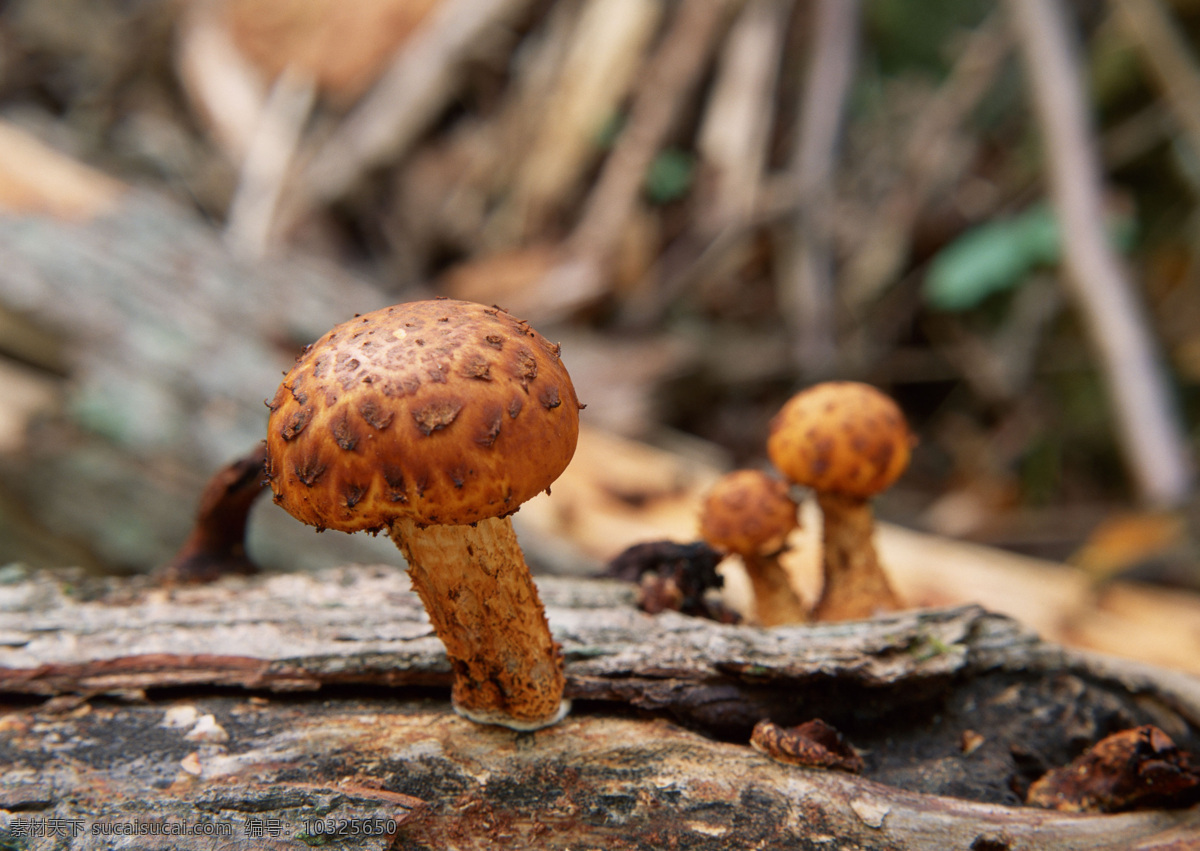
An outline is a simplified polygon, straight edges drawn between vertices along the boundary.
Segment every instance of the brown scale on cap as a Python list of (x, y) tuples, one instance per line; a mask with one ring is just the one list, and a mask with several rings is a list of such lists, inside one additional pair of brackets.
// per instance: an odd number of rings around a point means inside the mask
[(717, 481), (707, 495), (701, 511), (700, 534), (704, 540), (719, 550), (739, 555), (743, 560), (754, 591), (756, 619), (765, 626), (802, 622), (808, 618), (803, 601), (793, 588), (779, 560), (789, 534), (798, 527), (797, 506), (789, 495), (786, 484), (758, 470), (739, 470), (727, 474)]
[(907, 467), (914, 440), (900, 409), (892, 399), (871, 386), (854, 382), (827, 382), (813, 386), (791, 398), (772, 421), (767, 450), (774, 465), (792, 481), (814, 490), (824, 518), (823, 545), (824, 589), (813, 613), (817, 620), (844, 620), (871, 616), (875, 613), (901, 607), (880, 565), (873, 543), (873, 517), (869, 499), (891, 485)]
[(568, 464), (576, 448), (580, 405), (556, 345), (502, 310), (462, 301), (442, 299), (393, 306), (357, 317), (336, 327), (301, 354), (269, 404), (266, 472), (277, 503), (298, 519), (320, 529), (388, 531), (405, 555), (413, 583), (450, 658), (455, 674), (453, 698), (457, 711), (474, 720), (530, 730), (555, 722), (565, 713), (563, 664), (508, 518), (526, 500), (548, 488)]

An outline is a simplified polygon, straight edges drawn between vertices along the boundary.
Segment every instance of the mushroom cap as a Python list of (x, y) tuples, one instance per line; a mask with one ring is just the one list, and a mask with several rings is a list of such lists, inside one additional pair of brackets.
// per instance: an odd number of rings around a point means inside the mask
[(344, 531), (384, 530), (399, 516), (409, 516), (419, 525), (466, 524), (513, 513), (525, 500), (548, 488), (569, 463), (576, 447), (580, 406), (557, 346), (505, 311), (469, 302), (441, 299), (402, 304), (366, 313), (334, 328), (301, 354), (269, 403), (266, 472), (277, 503), (298, 519), (313, 526)]
[(722, 476), (708, 492), (701, 510), (700, 535), (707, 542), (718, 549), (745, 556), (768, 555), (779, 552), (783, 547), (787, 537), (799, 524), (796, 503), (789, 497), (787, 484), (758, 470), (738, 470)]
[(793, 396), (772, 420), (767, 445), (768, 453), (774, 465), (793, 482), (807, 486), (820, 493), (831, 493), (858, 498), (869, 498), (890, 486), (906, 468), (914, 441), (901, 410), (890, 397), (870, 385), (842, 381), (817, 384)]

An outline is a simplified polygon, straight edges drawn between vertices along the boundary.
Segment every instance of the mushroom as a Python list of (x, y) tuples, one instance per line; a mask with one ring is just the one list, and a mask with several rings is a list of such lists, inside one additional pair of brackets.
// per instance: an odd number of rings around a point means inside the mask
[(505, 311), (468, 302), (442, 299), (397, 305), (368, 313), (337, 326), (302, 353), (269, 403), (266, 473), (276, 502), (296, 518), (321, 530), (388, 532), (405, 556), (412, 582), (452, 663), (454, 708), (468, 719), (527, 731), (553, 724), (565, 715), (563, 662), (509, 518), (525, 500), (548, 488), (568, 464), (576, 448), (580, 404), (556, 345)]
[(727, 553), (734, 553), (742, 558), (753, 589), (755, 618), (763, 626), (802, 622), (807, 619), (807, 613), (800, 597), (792, 587), (788, 575), (779, 562), (779, 555), (785, 549), (787, 536), (798, 526), (796, 503), (789, 497), (787, 484), (757, 470), (738, 470), (722, 476), (707, 494), (701, 511), (700, 535), (708, 544)]
[(906, 468), (914, 440), (899, 408), (891, 398), (869, 385), (855, 382), (825, 382), (794, 395), (771, 421), (767, 450), (774, 465), (793, 482), (812, 488), (823, 514), (823, 591), (813, 612), (816, 620), (846, 620), (872, 616), (876, 612), (900, 609), (900, 603), (880, 565), (873, 542), (873, 517), (870, 499), (890, 486)]

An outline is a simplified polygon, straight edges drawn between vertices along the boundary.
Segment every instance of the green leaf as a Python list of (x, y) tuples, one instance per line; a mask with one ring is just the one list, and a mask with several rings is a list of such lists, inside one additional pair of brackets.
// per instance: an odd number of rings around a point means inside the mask
[[(1057, 265), (1060, 260), (1060, 229), (1052, 211), (1046, 204), (1037, 204), (1016, 217), (989, 222), (969, 231), (947, 246), (933, 258), (924, 282), (923, 297), (932, 308), (948, 311), (961, 311), (975, 307), (992, 294), (1013, 288), (1025, 280), (1034, 268)], [(1126, 250), (1133, 242), (1134, 224), (1130, 217), (1124, 216), (1110, 221), (1110, 237), (1117, 248)]]
[(972, 308), (992, 294), (1016, 286), (1036, 265), (1056, 262), (1059, 242), (1057, 224), (1046, 206), (1039, 205), (1018, 217), (990, 222), (970, 230), (939, 252), (932, 261), (924, 283), (924, 297), (931, 306), (939, 310), (956, 311)]
[(660, 152), (648, 168), (645, 181), (645, 192), (651, 203), (664, 204), (680, 199), (690, 190), (694, 178), (695, 162), (693, 155), (678, 149), (667, 149)]

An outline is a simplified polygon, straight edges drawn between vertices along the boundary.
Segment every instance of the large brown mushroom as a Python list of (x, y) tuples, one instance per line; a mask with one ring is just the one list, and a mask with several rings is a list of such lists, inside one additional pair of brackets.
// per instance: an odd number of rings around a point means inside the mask
[(767, 451), (774, 465), (793, 482), (812, 488), (823, 514), (823, 590), (813, 613), (816, 620), (850, 620), (900, 608), (900, 602), (879, 562), (873, 541), (874, 525), (870, 499), (890, 486), (907, 467), (913, 442), (903, 414), (891, 398), (871, 386), (855, 382), (827, 382), (813, 386), (791, 398), (771, 422)]
[(388, 532), (406, 557), (412, 582), (454, 667), (453, 701), (457, 712), (472, 720), (526, 730), (553, 724), (565, 714), (563, 662), (508, 517), (527, 499), (548, 488), (566, 467), (575, 451), (580, 406), (557, 346), (505, 311), (467, 302), (441, 299), (397, 305), (360, 316), (333, 329), (300, 356), (269, 405), (267, 476), (279, 504), (299, 520), (324, 530)]
[(797, 506), (788, 493), (787, 485), (760, 470), (736, 470), (721, 477), (708, 492), (701, 510), (700, 536), (717, 550), (740, 555), (753, 589), (755, 619), (764, 626), (804, 622), (808, 617), (802, 599), (792, 587), (787, 573), (779, 562), (779, 555), (785, 549), (788, 535), (798, 527)]

